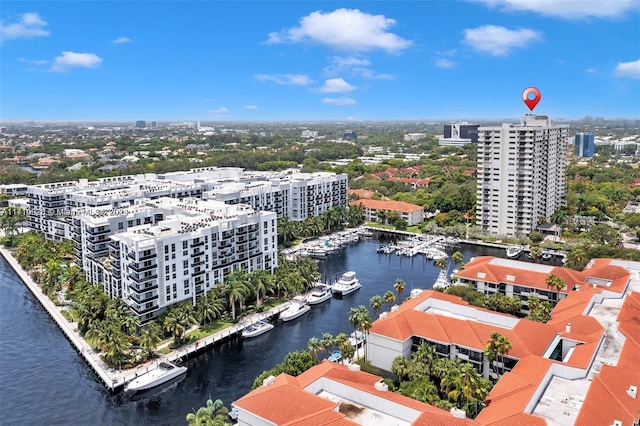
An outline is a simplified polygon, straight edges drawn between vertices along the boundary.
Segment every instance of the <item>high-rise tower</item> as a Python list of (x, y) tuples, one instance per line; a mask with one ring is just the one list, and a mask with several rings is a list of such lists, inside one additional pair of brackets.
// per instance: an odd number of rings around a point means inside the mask
[(492, 127), (479, 127), (478, 132), (478, 173), (476, 218), (477, 224), (494, 235), (513, 236), (530, 233), (542, 222), (549, 221), (555, 210), (562, 208), (565, 202), (566, 188), (566, 167), (565, 162), (568, 140), (568, 126), (554, 125), (548, 116), (525, 115), (519, 125), (508, 124)]

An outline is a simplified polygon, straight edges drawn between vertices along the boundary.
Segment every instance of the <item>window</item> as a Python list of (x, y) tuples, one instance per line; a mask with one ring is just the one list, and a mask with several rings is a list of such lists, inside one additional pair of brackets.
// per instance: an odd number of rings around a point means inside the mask
[(168, 301), (172, 300), (171, 299), (171, 295), (169, 294), (167, 294), (166, 299)]
[(187, 256), (188, 254), (188, 250), (183, 250), (183, 256)]
[(188, 268), (188, 260), (184, 260), (183, 263), (183, 268)]
[(166, 265), (165, 268), (165, 273), (169, 273), (170, 272), (170, 268), (169, 265)]
[(173, 285), (173, 292), (176, 292), (177, 290), (177, 285), (175, 282)]
[(171, 259), (176, 259), (176, 255), (177, 254), (173, 253), (172, 252)]
[(185, 290), (187, 288), (189, 288), (189, 280), (184, 280), (183, 282)]
[(137, 219), (136, 220), (136, 225), (140, 225), (141, 223), (141, 219), (139, 218)]
[(165, 261), (169, 261), (169, 255), (165, 255)]
[(170, 276), (168, 275), (165, 276), (165, 281), (169, 281), (170, 280)]
[[(177, 278), (177, 274), (175, 272), (172, 274), (172, 278), (175, 279)], [(175, 287), (175, 284), (174, 285)]]
[(187, 249), (188, 247), (188, 241), (183, 241), (182, 243), (182, 247), (183, 249)]
[(168, 254), (169, 252), (169, 246), (165, 246), (164, 249), (165, 254)]
[(172, 243), (171, 246), (171, 251), (174, 252), (175, 252), (175, 243)]
[(124, 223), (123, 222), (119, 222), (118, 224), (118, 228), (119, 230), (123, 230), (124, 226)]

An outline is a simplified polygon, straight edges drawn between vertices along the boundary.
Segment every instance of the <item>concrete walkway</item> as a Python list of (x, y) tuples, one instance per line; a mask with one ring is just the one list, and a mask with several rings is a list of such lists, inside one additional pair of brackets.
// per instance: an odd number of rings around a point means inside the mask
[[(257, 321), (276, 316), (290, 305), (290, 302), (286, 302), (261, 313), (252, 314), (241, 318), (238, 323), (176, 350), (130, 369), (122, 370), (116, 370), (109, 367), (100, 357), (100, 353), (94, 351), (90, 345), (79, 335), (77, 323), (70, 323), (62, 314), (62, 308), (55, 305), (23, 269), (7, 249), (0, 247), (0, 253), (7, 261), (55, 322), (76, 350), (94, 371), (106, 388), (112, 391), (120, 389), (127, 382), (148, 371), (163, 361), (174, 361), (193, 356), (220, 341), (240, 332), (247, 326)], [(168, 342), (162, 345), (167, 346)]]

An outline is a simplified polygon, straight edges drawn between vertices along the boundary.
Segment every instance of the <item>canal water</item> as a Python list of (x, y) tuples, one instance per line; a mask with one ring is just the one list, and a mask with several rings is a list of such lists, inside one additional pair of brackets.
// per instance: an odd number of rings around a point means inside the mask
[[(186, 425), (185, 416), (191, 409), (200, 407), (210, 398), (220, 398), (226, 405), (248, 392), (256, 376), (280, 362), (288, 352), (306, 348), (308, 340), (325, 332), (335, 334), (354, 331), (348, 320), (348, 309), (360, 305), (369, 306), (369, 298), (393, 289), (392, 285), (399, 277), (407, 283), (404, 298), (414, 288), (430, 289), (440, 272), (434, 263), (419, 255), (412, 258), (375, 253), (380, 241), (367, 240), (342, 249), (318, 263), (325, 281), (335, 281), (344, 271), (354, 270), (362, 283), (362, 289), (342, 299), (335, 298), (312, 308), (311, 312), (296, 320), (286, 323), (279, 322), (271, 332), (250, 340), (229, 342), (185, 363), (189, 369), (184, 379), (134, 401), (122, 393), (110, 395), (6, 262), (0, 257), (0, 420), (3, 425)], [(466, 263), (472, 256), (489, 255), (503, 257), (504, 250), (463, 245), (459, 248)]]

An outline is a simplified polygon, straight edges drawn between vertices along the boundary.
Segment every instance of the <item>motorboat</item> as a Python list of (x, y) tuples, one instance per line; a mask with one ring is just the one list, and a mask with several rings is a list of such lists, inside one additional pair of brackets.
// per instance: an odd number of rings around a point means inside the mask
[(352, 333), (351, 333), (349, 337), (348, 342), (351, 346), (358, 348), (364, 345), (364, 344), (366, 340), (366, 334), (360, 331), (356, 331)]
[(290, 321), (299, 317), (308, 312), (311, 308), (308, 304), (305, 297), (301, 296), (295, 296), (288, 308), (280, 314), (280, 318), (284, 321)]
[(262, 319), (264, 320), (259, 321), (248, 326), (242, 331), (242, 337), (247, 338), (255, 337), (267, 332), (274, 328), (274, 325), (269, 323), (266, 319)]
[(164, 361), (159, 363), (156, 367), (137, 377), (125, 386), (125, 391), (130, 392), (137, 392), (147, 390), (162, 384), (175, 378), (187, 372), (187, 367), (177, 365), (168, 361)]
[(332, 362), (336, 362), (340, 360), (342, 358), (339, 350), (334, 350), (331, 354), (327, 359), (328, 361)]
[(524, 249), (520, 246), (511, 246), (506, 248), (506, 256), (511, 259), (516, 259), (520, 257)]
[(344, 273), (340, 279), (332, 286), (332, 293), (337, 294), (343, 296), (347, 295), (355, 291), (361, 287), (361, 283), (356, 277), (356, 272), (352, 271)]
[(328, 300), (331, 299), (332, 295), (331, 286), (326, 284), (317, 284), (310, 292), (307, 297), (307, 303), (310, 305), (314, 305), (319, 304)]

